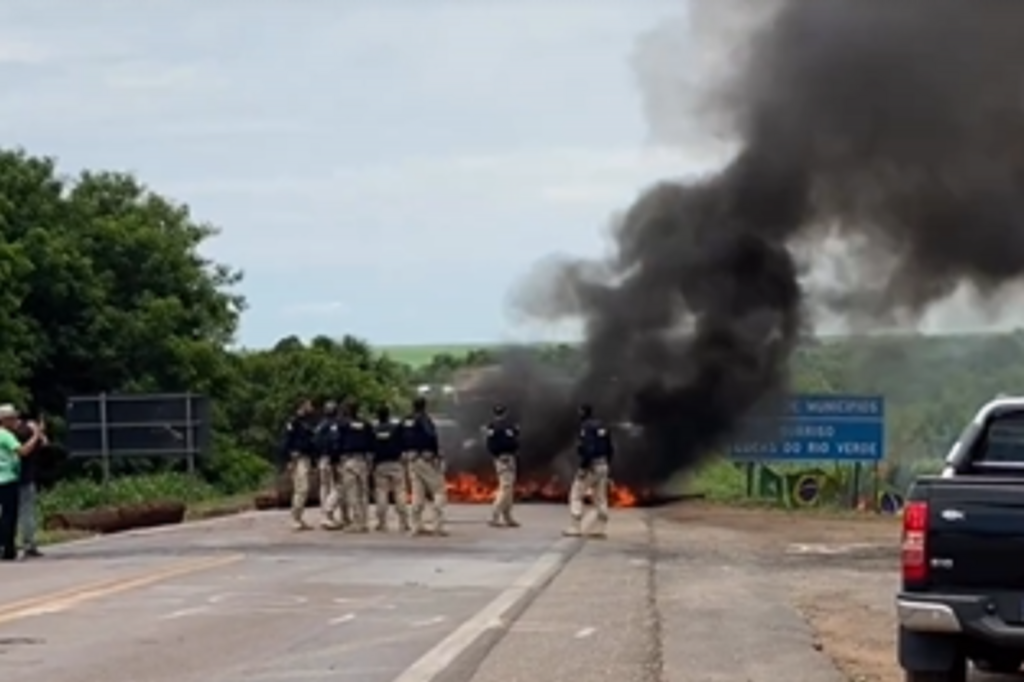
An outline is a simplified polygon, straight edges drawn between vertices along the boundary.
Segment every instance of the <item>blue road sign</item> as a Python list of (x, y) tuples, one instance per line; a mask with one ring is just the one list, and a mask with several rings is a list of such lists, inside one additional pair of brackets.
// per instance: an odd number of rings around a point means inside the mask
[(740, 461), (817, 461), (870, 462), (879, 461), (884, 457), (885, 429), (884, 398), (879, 396), (835, 395), (822, 394), (818, 395), (797, 395), (789, 399), (781, 416), (775, 419), (755, 418), (750, 420), (746, 432), (751, 435), (734, 442), (731, 448), (732, 459)]

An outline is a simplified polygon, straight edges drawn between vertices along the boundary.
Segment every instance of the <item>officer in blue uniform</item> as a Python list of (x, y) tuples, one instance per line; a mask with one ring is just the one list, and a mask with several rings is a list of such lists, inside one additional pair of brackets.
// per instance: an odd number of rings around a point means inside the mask
[(517, 462), (520, 445), (520, 427), (512, 421), (505, 406), (498, 404), (492, 408), (493, 418), (485, 427), (486, 443), (487, 449), (493, 458), (498, 486), (495, 496), (490, 524), (493, 527), (516, 527), (520, 525), (513, 517), (513, 511), (517, 470)]
[(580, 423), (577, 446), (578, 468), (570, 493), (570, 526), (564, 531), (564, 535), (578, 537), (583, 533), (584, 499), (589, 491), (596, 513), (595, 523), (588, 533), (591, 537), (604, 538), (609, 515), (608, 493), (609, 489), (609, 474), (611, 462), (614, 455), (614, 445), (610, 431), (606, 425), (594, 416), (594, 411), (592, 405), (584, 404), (579, 409)]
[(319, 499), (322, 516), (321, 524), (324, 529), (333, 530), (342, 527), (342, 519), (338, 518), (339, 505), (338, 494), (339, 462), (344, 435), (343, 424), (338, 415), (338, 404), (334, 401), (327, 401), (324, 405), (322, 419), (316, 430), (317, 465), (319, 482)]
[(447, 535), (444, 513), (447, 501), (447, 492), (444, 461), (439, 448), (439, 442), (436, 427), (426, 408), (426, 400), (422, 397), (418, 397), (414, 400), (412, 413), (403, 420), (401, 426), (410, 479), (412, 503), (410, 532), (414, 535), (422, 535), (426, 533), (423, 524), (423, 514), (428, 498), (432, 503), (435, 523), (433, 533), (440, 536)]
[(375, 432), (372, 424), (361, 416), (359, 403), (353, 400), (347, 403), (340, 462), (340, 482), (342, 503), (346, 508), (350, 522), (348, 530), (358, 533), (368, 532), (369, 492), (369, 479), (371, 462), (375, 445)]
[(387, 515), (389, 500), (393, 499), (398, 521), (399, 530), (406, 533), (410, 531), (408, 512), (408, 474), (402, 439), (401, 424), (392, 418), (388, 406), (381, 406), (377, 411), (377, 421), (374, 426), (375, 446), (373, 460), (373, 485), (375, 496), (375, 509), (377, 521), (375, 530), (382, 532), (387, 531)]
[(316, 424), (311, 401), (303, 400), (299, 405), (291, 418), (286, 422), (282, 446), (282, 457), (291, 476), (292, 489), (291, 514), (295, 530), (307, 530), (311, 527), (304, 521), (304, 514), (309, 495), (310, 472), (313, 458), (317, 453), (315, 438)]

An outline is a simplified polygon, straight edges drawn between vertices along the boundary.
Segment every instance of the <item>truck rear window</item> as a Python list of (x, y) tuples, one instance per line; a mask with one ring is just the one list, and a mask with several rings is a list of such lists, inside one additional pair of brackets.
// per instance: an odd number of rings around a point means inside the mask
[(1024, 412), (1016, 411), (1005, 413), (991, 417), (972, 459), (977, 463), (1010, 464), (1024, 464)]

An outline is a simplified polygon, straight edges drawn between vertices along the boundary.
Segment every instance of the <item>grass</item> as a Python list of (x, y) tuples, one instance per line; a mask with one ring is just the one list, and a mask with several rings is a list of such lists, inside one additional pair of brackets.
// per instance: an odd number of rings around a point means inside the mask
[[(827, 464), (820, 467), (827, 475), (827, 482), (821, 491), (819, 503), (812, 507), (801, 507), (775, 496), (759, 496), (755, 480), (754, 495), (747, 495), (747, 468), (725, 460), (715, 460), (676, 483), (671, 489), (702, 495), (711, 502), (744, 507), (771, 507), (807, 511), (850, 512), (851, 508), (853, 467)], [(818, 468), (802, 464), (772, 463), (768, 467), (782, 479)], [(871, 469), (865, 468), (862, 472), (858, 498), (870, 498), (874, 485)], [(880, 481), (880, 489), (889, 489), (903, 494), (913, 476), (903, 477), (903, 484), (892, 486)], [(935, 465), (926, 463), (912, 468), (914, 474), (931, 473)]]
[(104, 484), (85, 479), (62, 481), (39, 495), (39, 511), (43, 518), (57, 513), (83, 511), (106, 507), (172, 500), (191, 505), (223, 497), (221, 492), (198, 477), (177, 473), (117, 477)]
[[(39, 495), (39, 516), (41, 521), (54, 514), (89, 510), (107, 507), (169, 500), (183, 502), (187, 505), (186, 520), (197, 520), (233, 514), (251, 509), (253, 505), (253, 494), (247, 493), (228, 495), (195, 476), (177, 473), (117, 477), (105, 485), (94, 481), (81, 479), (61, 482)], [(56, 530), (43, 530), (39, 538), (41, 544), (51, 544), (89, 537), (91, 533), (80, 531)]]
[(398, 345), (381, 347), (383, 354), (395, 361), (410, 365), (415, 368), (421, 367), (429, 364), (434, 357), (441, 354), (446, 354), (458, 357), (464, 356), (475, 350), (494, 347), (495, 344), (488, 344), (479, 343), (475, 344), (450, 344), (428, 345)]

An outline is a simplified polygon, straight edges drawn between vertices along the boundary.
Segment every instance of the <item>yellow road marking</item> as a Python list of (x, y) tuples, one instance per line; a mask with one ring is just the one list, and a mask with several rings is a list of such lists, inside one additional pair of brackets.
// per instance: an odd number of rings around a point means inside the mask
[(245, 555), (234, 554), (224, 556), (179, 562), (159, 570), (132, 577), (122, 577), (71, 588), (40, 596), (0, 605), (0, 624), (17, 620), (32, 616), (63, 611), (94, 600), (151, 585), (177, 577), (230, 565), (243, 559)]

